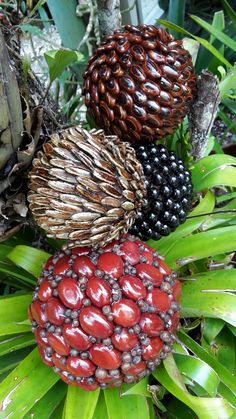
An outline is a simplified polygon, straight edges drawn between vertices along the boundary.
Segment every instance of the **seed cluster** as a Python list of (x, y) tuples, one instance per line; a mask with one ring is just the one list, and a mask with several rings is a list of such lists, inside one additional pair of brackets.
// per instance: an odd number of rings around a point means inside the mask
[(178, 225), (185, 221), (187, 214), (191, 207), (192, 193), (192, 185), (190, 172), (186, 170), (183, 161), (173, 152), (168, 151), (165, 146), (153, 144), (143, 144), (136, 147), (136, 154), (139, 160), (142, 164), (146, 180), (145, 183), (147, 189), (147, 193), (143, 207), (139, 210), (138, 217), (129, 231), (144, 240), (151, 238), (158, 240), (162, 236), (166, 236), (176, 229)]
[(170, 351), (175, 338), (174, 333), (178, 325), (179, 311), (180, 283), (164, 262), (162, 257), (149, 246), (133, 236), (123, 236), (120, 241), (114, 241), (105, 247), (95, 251), (85, 247), (66, 248), (58, 252), (48, 260), (38, 281), (29, 313), (41, 357), (46, 364), (53, 367), (66, 383), (76, 385), (86, 390), (93, 390), (98, 387), (119, 386), (124, 382), (132, 383), (151, 373)]
[(188, 110), (195, 91), (196, 81), (191, 57), (188, 51), (183, 48), (182, 40), (175, 40), (173, 36), (167, 33), (164, 29), (149, 25), (142, 25), (138, 26), (126, 25), (124, 29), (120, 29), (105, 38), (89, 61), (87, 68), (84, 74), (84, 82), (83, 93), (85, 97), (85, 102), (98, 127), (104, 128), (107, 133), (114, 134), (126, 141), (133, 142), (142, 140), (151, 141), (172, 133), (185, 116)]

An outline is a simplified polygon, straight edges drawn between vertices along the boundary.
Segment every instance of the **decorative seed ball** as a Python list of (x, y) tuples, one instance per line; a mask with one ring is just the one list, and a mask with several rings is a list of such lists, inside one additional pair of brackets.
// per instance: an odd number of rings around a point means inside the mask
[(133, 142), (144, 140), (149, 142), (172, 133), (187, 113), (195, 91), (196, 81), (191, 57), (188, 51), (183, 48), (182, 40), (177, 40), (163, 29), (148, 25), (133, 26), (127, 25), (122, 29), (116, 30), (113, 34), (106, 37), (89, 61), (84, 77), (83, 93), (85, 97), (85, 103), (94, 120), (98, 127), (104, 128), (107, 133), (115, 134), (123, 140)]
[(54, 369), (66, 383), (79, 386), (86, 390), (93, 390), (99, 387), (120, 386), (123, 382), (127, 383), (136, 382), (152, 372), (171, 349), (175, 338), (174, 334), (178, 326), (181, 285), (164, 261), (162, 257), (149, 246), (133, 236), (127, 235), (98, 250), (77, 247), (58, 251), (55, 255), (49, 258), (39, 279), (29, 311), (29, 315), (41, 357), (46, 364)]
[(141, 164), (137, 159), (133, 148), (127, 143), (122, 142), (115, 136), (105, 136), (102, 130), (93, 130), (89, 132), (79, 127), (74, 127), (57, 134), (52, 135), (50, 142), (46, 143), (33, 161), (32, 169), (29, 175), (29, 192), (28, 196), (29, 206), (36, 221), (47, 233), (47, 237), (70, 240), (70, 247), (78, 245), (83, 246), (88, 246), (104, 245), (128, 231), (132, 225), (146, 193), (143, 170)]
[(176, 229), (179, 224), (183, 223), (186, 219), (187, 214), (191, 207), (192, 193), (192, 185), (190, 172), (186, 170), (183, 161), (177, 157), (175, 153), (167, 150), (163, 145), (151, 144), (143, 144), (136, 147), (136, 153), (137, 157), (142, 164), (146, 180), (145, 181), (147, 192), (144, 205), (139, 212), (139, 216), (129, 231), (144, 240), (151, 238), (157, 240), (162, 236), (166, 236)]

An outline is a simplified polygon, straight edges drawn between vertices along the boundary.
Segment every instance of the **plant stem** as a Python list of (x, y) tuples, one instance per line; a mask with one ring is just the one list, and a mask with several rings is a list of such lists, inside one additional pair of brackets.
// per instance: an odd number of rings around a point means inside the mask
[(199, 160), (204, 157), (204, 154), (207, 147), (208, 141), (212, 126), (217, 115), (218, 107), (220, 100), (219, 86), (217, 77), (207, 70), (202, 70), (202, 71), (197, 80), (197, 95), (192, 104), (189, 117), (190, 131), (190, 142), (192, 146), (192, 151), (191, 153), (195, 161)]
[(98, 16), (99, 25), (101, 38), (107, 35), (112, 34), (115, 29), (119, 29), (121, 26), (120, 0), (97, 0)]

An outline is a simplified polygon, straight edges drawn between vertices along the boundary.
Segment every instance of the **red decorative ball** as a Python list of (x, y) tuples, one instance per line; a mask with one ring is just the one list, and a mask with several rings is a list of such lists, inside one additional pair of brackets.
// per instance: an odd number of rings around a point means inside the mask
[(179, 316), (180, 283), (173, 272), (168, 268), (159, 254), (147, 244), (132, 236), (126, 235), (118, 241), (114, 241), (105, 247), (95, 250), (85, 247), (65, 248), (49, 258), (39, 279), (29, 311), (29, 315), (41, 357), (46, 364), (54, 369), (66, 383), (79, 386), (86, 390), (93, 390), (99, 387), (104, 388), (138, 381), (155, 369), (171, 350), (175, 337)]
[(106, 133), (114, 134), (124, 141), (134, 142), (142, 140), (152, 141), (172, 133), (187, 113), (196, 88), (196, 81), (191, 57), (188, 51), (184, 49), (182, 40), (177, 40), (163, 29), (148, 25), (133, 26), (127, 25), (122, 29), (116, 30), (113, 34), (106, 37), (89, 61), (87, 68), (84, 74), (84, 82), (83, 93), (85, 97), (85, 103), (97, 126), (104, 129)]

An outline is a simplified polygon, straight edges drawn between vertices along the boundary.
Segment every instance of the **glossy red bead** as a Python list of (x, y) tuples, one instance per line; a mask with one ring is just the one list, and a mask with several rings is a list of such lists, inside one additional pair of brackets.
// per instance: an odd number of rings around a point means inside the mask
[(163, 345), (163, 341), (160, 338), (156, 337), (155, 338), (151, 338), (150, 341), (149, 345), (145, 346), (146, 345), (142, 345), (142, 357), (146, 360), (153, 359), (157, 357), (160, 353), (162, 349)]
[(80, 276), (86, 276), (87, 278), (91, 278), (93, 275), (96, 268), (96, 267), (92, 262), (88, 256), (78, 256), (74, 261), (73, 269), (75, 273), (76, 273)]
[(90, 250), (90, 248), (88, 247), (84, 247), (86, 246), (82, 247), (77, 246), (73, 248), (72, 249), (71, 251), (73, 255), (82, 256), (89, 254)]
[(48, 333), (47, 337), (49, 345), (54, 349), (54, 351), (63, 356), (69, 355), (70, 349), (68, 345), (65, 341), (63, 336), (54, 334), (55, 333)]
[(139, 247), (137, 244), (137, 243), (127, 240), (121, 244), (120, 249), (122, 252), (122, 258), (126, 261), (132, 265), (135, 265), (139, 263), (140, 259), (140, 254)]
[(138, 374), (146, 369), (146, 363), (144, 361), (140, 361), (139, 363), (135, 365), (131, 365), (131, 367), (130, 367), (124, 371), (122, 371), (126, 374), (134, 375)]
[(175, 301), (180, 302), (181, 296), (181, 282), (177, 280), (176, 279), (172, 288), (172, 293), (174, 300), (177, 300)]
[(67, 359), (55, 352), (52, 355), (52, 360), (55, 366), (61, 369), (66, 371), (67, 370), (66, 366), (64, 362), (62, 362), (63, 359)]
[(159, 267), (161, 273), (165, 275), (170, 275), (172, 271), (171, 270), (162, 259), (158, 258), (157, 260), (159, 264), (160, 269)]
[(88, 335), (79, 327), (76, 327), (70, 324), (63, 326), (63, 335), (66, 342), (72, 347), (80, 351), (85, 351), (90, 348), (92, 344), (89, 339)]
[(48, 346), (48, 341), (46, 336), (44, 337), (41, 336), (41, 332), (43, 329), (39, 327), (37, 327), (34, 333), (35, 335), (35, 339), (38, 344), (39, 345), (45, 348), (46, 347)]
[(59, 258), (59, 259), (54, 266), (53, 271), (54, 274), (57, 275), (63, 275), (68, 268), (69, 270), (70, 265), (69, 264), (70, 257), (66, 255)]
[(42, 306), (39, 301), (36, 300), (31, 304), (30, 309), (32, 317), (38, 324), (39, 326), (44, 327), (46, 322), (47, 322), (47, 313), (44, 312), (42, 308)]
[(118, 350), (114, 349), (109, 349), (108, 346), (103, 345), (102, 343), (98, 343), (93, 346), (90, 350), (90, 357), (93, 363), (102, 368), (109, 369), (118, 369), (121, 364), (121, 354)]
[(142, 256), (146, 258), (147, 262), (145, 262), (149, 265), (152, 265), (153, 261), (153, 254), (150, 252), (145, 250), (142, 254)]
[(121, 332), (122, 333), (114, 333), (111, 338), (113, 344), (115, 348), (121, 351), (128, 351), (132, 349), (139, 344), (139, 341), (137, 335), (133, 333), (132, 334), (128, 332), (129, 331), (125, 328), (123, 328)]
[(42, 282), (39, 288), (38, 295), (38, 297), (41, 301), (45, 302), (50, 298), (51, 298), (53, 294), (53, 290), (50, 285), (50, 282), (47, 280), (46, 280)]
[(166, 311), (170, 308), (171, 301), (170, 300), (168, 294), (161, 290), (157, 288), (154, 288), (152, 291), (147, 294), (147, 296), (146, 300), (150, 305), (155, 307), (158, 312), (161, 311), (165, 312)]
[(82, 377), (87, 377), (92, 376), (96, 368), (94, 364), (88, 359), (83, 359), (78, 356), (74, 356), (76, 357), (68, 357), (66, 364), (67, 369), (71, 374)]
[(154, 266), (142, 263), (136, 266), (136, 275), (142, 280), (147, 280), (152, 281), (152, 283), (156, 286), (161, 285), (163, 279), (163, 275), (158, 268), (154, 267)]
[(112, 312), (114, 319), (115, 323), (124, 327), (129, 327), (133, 326), (137, 323), (139, 322), (140, 316), (140, 312), (139, 308), (133, 301), (126, 299), (121, 299), (121, 300), (113, 304), (112, 308)]
[(165, 329), (165, 325), (163, 321), (158, 315), (150, 313), (146, 313), (141, 315), (141, 318), (139, 324), (143, 333), (145, 333), (149, 336), (159, 336), (161, 332)]
[(48, 270), (52, 265), (53, 256), (52, 256), (45, 262), (47, 263), (45, 263), (43, 268), (45, 269), (43, 270)]
[(144, 299), (146, 296), (147, 292), (145, 287), (140, 279), (132, 275), (122, 276), (119, 282), (121, 288), (126, 297), (127, 297), (133, 300)]
[(66, 278), (61, 281), (60, 282), (58, 286), (58, 294), (61, 300), (67, 308), (68, 307), (74, 309), (80, 309), (82, 305), (82, 302), (85, 297), (85, 292), (81, 290), (78, 283), (79, 282), (74, 279), (70, 278)]
[(46, 304), (46, 309), (45, 309), (47, 317), (50, 322), (55, 325), (60, 326), (64, 323), (65, 317), (64, 313), (65, 309), (65, 306), (56, 298), (53, 297), (49, 299)]
[(38, 346), (38, 350), (41, 357), (45, 364), (51, 367), (54, 365), (51, 357), (49, 357), (46, 353), (44, 348), (40, 346)]
[(100, 309), (95, 307), (89, 306), (91, 307), (86, 307), (81, 310), (79, 318), (80, 323), (83, 330), (90, 335), (91, 335), (97, 338), (103, 338), (103, 339), (108, 337), (112, 335), (113, 329), (113, 323), (107, 320), (107, 319)]
[(177, 330), (179, 323), (179, 313), (177, 312), (175, 312), (171, 318), (171, 320), (170, 318), (172, 325), (171, 323), (171, 327), (167, 330), (170, 332), (175, 332)]
[(105, 272), (105, 274), (107, 274), (113, 276), (114, 278), (118, 278), (122, 275), (123, 271), (123, 261), (121, 257), (111, 252), (107, 252), (99, 256), (98, 261), (98, 269)]
[(97, 277), (92, 277), (88, 282), (87, 284), (86, 293), (92, 302), (94, 304), (99, 307), (110, 304), (111, 296), (112, 296), (111, 289), (107, 281)]

